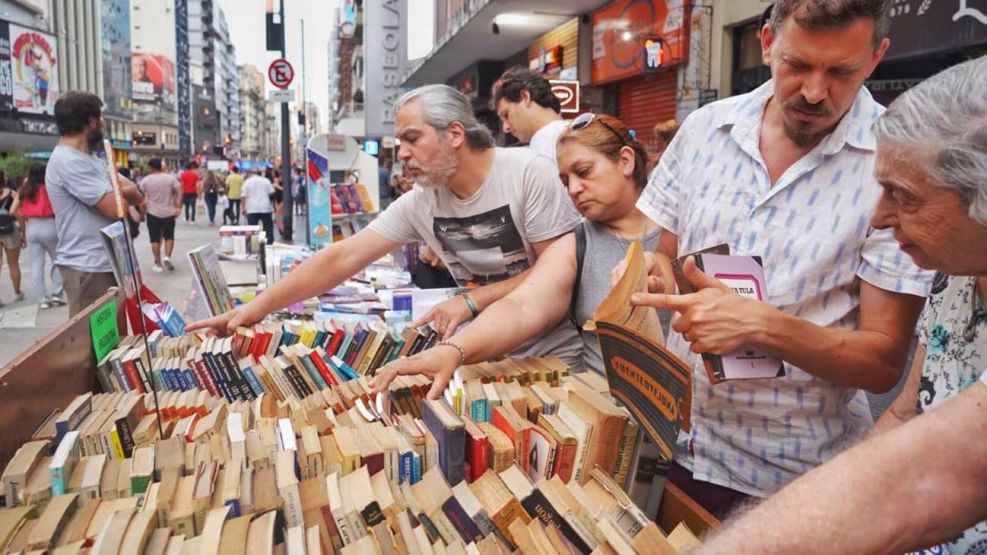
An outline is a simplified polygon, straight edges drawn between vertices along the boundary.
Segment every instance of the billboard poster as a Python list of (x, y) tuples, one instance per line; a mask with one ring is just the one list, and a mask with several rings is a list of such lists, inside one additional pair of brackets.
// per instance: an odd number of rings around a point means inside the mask
[(13, 86), (13, 102), (16, 109), (22, 112), (38, 114), (53, 114), (53, 106), (59, 95), (56, 53), (56, 42), (53, 35), (13, 24), (9, 25)]
[(687, 61), (688, 57), (688, 9), (685, 0), (617, 0), (592, 13), (592, 84), (600, 84), (637, 75)]
[(127, 119), (131, 117), (131, 75), (130, 52), (131, 48), (130, 31), (130, 0), (102, 0), (101, 7), (101, 55), (103, 62), (103, 92), (106, 115)]
[(332, 220), (330, 211), (331, 199), (328, 159), (322, 154), (310, 148), (306, 151), (308, 158), (306, 167), (308, 183), (307, 190), (309, 210), (309, 245), (317, 249), (332, 242)]
[(165, 106), (175, 106), (175, 70), (174, 63), (164, 55), (134, 52), (131, 56), (132, 88), (133, 100), (139, 102), (147, 102)]
[(9, 110), (13, 108), (13, 74), (11, 56), (10, 29), (8, 22), (0, 20), (0, 109)]

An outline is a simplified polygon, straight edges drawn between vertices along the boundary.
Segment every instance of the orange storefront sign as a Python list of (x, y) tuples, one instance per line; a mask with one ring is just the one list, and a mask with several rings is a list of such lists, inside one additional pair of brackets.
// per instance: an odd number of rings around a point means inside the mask
[(684, 62), (688, 57), (688, 16), (689, 0), (617, 0), (592, 14), (593, 40), (592, 83), (598, 84), (641, 74), (645, 69), (648, 42), (661, 38), (661, 66), (669, 66)]

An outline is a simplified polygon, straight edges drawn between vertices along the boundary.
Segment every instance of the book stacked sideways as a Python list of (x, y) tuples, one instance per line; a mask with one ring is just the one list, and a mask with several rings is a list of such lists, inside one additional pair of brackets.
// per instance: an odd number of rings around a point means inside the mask
[[(187, 553), (262, 554), (365, 553), (423, 554), (430, 553), (676, 553), (696, 543), (688, 530), (681, 526), (666, 538), (630, 500), (608, 472), (599, 467), (585, 470), (584, 479), (564, 481), (558, 473), (532, 481), (530, 472), (510, 458), (468, 480), (456, 480), (447, 473), (465, 444), (457, 444), (456, 412), (443, 400), (422, 403), (423, 418), (383, 414), (370, 402), (352, 407), (332, 406), (322, 393), (281, 400), (270, 394), (232, 402), (200, 392), (169, 392), (159, 396), (161, 423), (155, 417), (153, 395), (134, 392), (79, 395), (19, 449), (2, 474), (4, 508), (0, 510), (0, 552), (183, 554)], [(585, 396), (591, 388), (569, 381), (555, 392)]]

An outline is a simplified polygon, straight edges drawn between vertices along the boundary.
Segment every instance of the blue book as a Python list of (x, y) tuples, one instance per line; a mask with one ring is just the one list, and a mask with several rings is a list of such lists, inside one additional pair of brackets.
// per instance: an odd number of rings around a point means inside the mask
[(303, 354), (296, 357), (296, 359), (307, 373), (319, 389), (327, 389), (328, 387), (324, 379), (318, 371), (311, 359), (307, 356)]
[(194, 390), (198, 389), (198, 385), (195, 380), (194, 376), (192, 372), (189, 368), (182, 368), (177, 370), (179, 374), (183, 377), (185, 386), (185, 390)]
[(267, 392), (262, 386), (251, 366), (244, 366), (242, 370), (248, 384), (253, 391), (255, 396), (258, 396)]
[(461, 419), (444, 400), (426, 400), (423, 405), (423, 420), (429, 430), (436, 438), (439, 449), (439, 465), (449, 484), (456, 485), (465, 478), (465, 445), (466, 441), (465, 424)]
[(330, 359), (331, 363), (341, 374), (346, 376), (348, 380), (357, 378), (357, 373), (347, 364), (334, 355)]
[(414, 471), (414, 452), (410, 450), (400, 454), (399, 463), (399, 484), (407, 482), (409, 483), (413, 483)]
[(413, 453), (413, 477), (411, 483), (414, 484), (420, 481), (422, 476), (421, 459), (421, 455), (417, 453)]

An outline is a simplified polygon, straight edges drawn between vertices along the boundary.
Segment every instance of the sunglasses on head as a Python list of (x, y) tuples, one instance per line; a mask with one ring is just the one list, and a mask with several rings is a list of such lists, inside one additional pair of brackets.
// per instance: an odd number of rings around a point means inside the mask
[(587, 112), (571, 120), (570, 124), (570, 128), (577, 131), (583, 129), (589, 125), (594, 121), (597, 121), (604, 126), (617, 137), (623, 147), (628, 145), (625, 139), (610, 125), (603, 120), (597, 117), (596, 114)]

